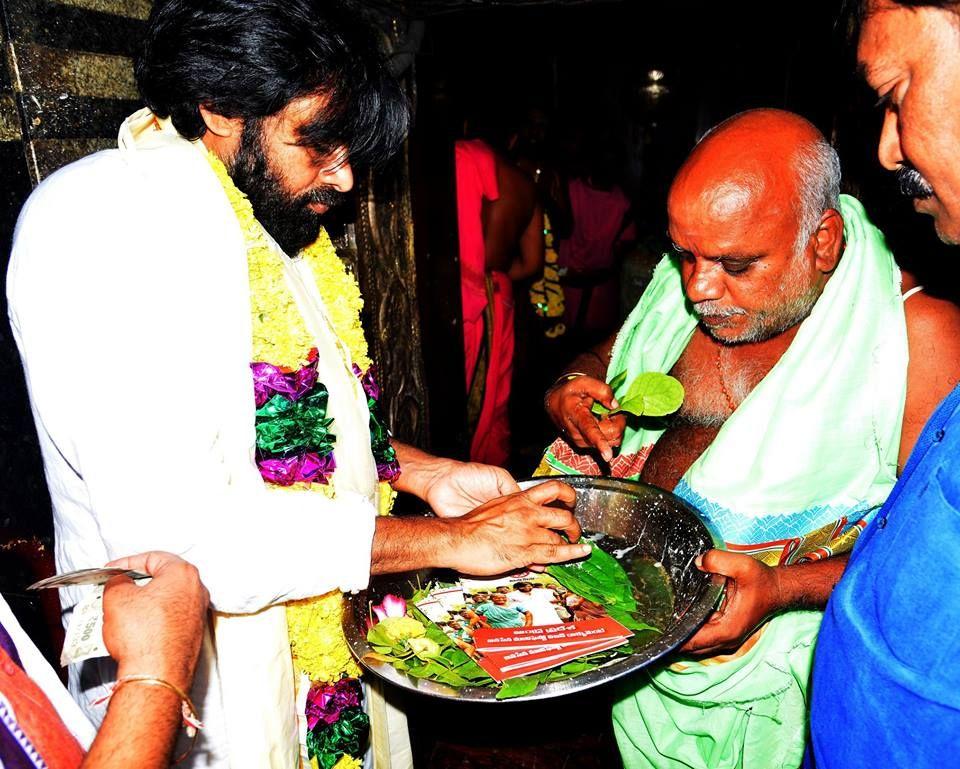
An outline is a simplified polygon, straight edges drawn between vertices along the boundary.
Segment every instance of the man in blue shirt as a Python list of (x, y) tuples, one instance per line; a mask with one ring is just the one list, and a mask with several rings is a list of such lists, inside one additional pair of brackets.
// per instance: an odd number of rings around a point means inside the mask
[[(928, 422), (895, 489), (859, 541), (825, 612), (814, 664), (809, 765), (819, 769), (873, 767), (944, 767), (960, 765), (960, 434), (960, 391), (958, 387), (946, 398)], [(960, 2), (860, 0), (858, 58), (865, 78), (883, 100), (886, 109), (879, 150), (880, 163), (898, 174), (902, 190), (913, 198), (916, 211), (933, 216), (937, 233), (944, 242), (960, 244), (960, 11)]]

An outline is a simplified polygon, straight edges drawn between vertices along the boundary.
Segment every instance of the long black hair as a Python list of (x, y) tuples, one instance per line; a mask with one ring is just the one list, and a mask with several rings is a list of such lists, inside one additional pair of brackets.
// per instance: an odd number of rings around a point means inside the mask
[(147, 105), (160, 117), (170, 117), (177, 131), (189, 139), (201, 138), (206, 129), (198, 108), (202, 105), (218, 115), (256, 120), (278, 113), (295, 98), (311, 95), (324, 96), (320, 110), (300, 131), (300, 143), (325, 154), (346, 145), (352, 166), (363, 168), (380, 165), (396, 151), (406, 135), (409, 119), (409, 106), (397, 82), (390, 76), (372, 28), (341, 4), (327, 0), (158, 0), (153, 6), (142, 51), (136, 62), (136, 82)]

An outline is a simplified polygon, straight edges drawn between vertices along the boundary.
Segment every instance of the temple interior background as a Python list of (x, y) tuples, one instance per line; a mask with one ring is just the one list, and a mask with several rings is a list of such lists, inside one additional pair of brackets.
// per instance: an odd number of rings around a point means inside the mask
[[(844, 190), (860, 195), (900, 261), (930, 291), (956, 299), (957, 283), (928, 222), (915, 216), (873, 158), (881, 115), (855, 73), (839, 0), (787, 4), (685, 0), (664, 3), (540, 0), (353, 1), (352, 5), (379, 27), (414, 108), (414, 124), (405, 152), (377, 177), (359, 179), (352, 205), (330, 224), (340, 251), (357, 272), (366, 298), (366, 325), (385, 386), (385, 406), (396, 436), (437, 452), (463, 457), (467, 447), (452, 149), (466, 119), (504, 140), (533, 119), (549, 131), (558, 157), (603, 147), (614, 150), (638, 229), (637, 246), (621, 267), (621, 281), (638, 296), (647, 270), (666, 244), (664, 201), (670, 178), (694, 142), (712, 125), (743, 109), (762, 106), (787, 108), (810, 118), (838, 148), (844, 168)], [(89, 152), (114, 146), (118, 123), (139, 106), (131, 63), (151, 2), (139, 0), (0, 0), (0, 180), (0, 249), (5, 263), (18, 210), (34, 185), (61, 166)], [(0, 588), (37, 638), (51, 638), (42, 625), (57, 609), (36, 604), (21, 589), (35, 569), (48, 565), (52, 538), (49, 503), (17, 354), (6, 323), (0, 324), (0, 399)], [(493, 754), (482, 737), (468, 750), (470, 728), (462, 728), (457, 749), (421, 737), (419, 749), (439, 766), (611, 766), (611, 745), (594, 713), (607, 712), (586, 699), (581, 722), (571, 729), (546, 705), (534, 717), (519, 707), (510, 720), (556, 738), (557, 755), (546, 738), (543, 764), (529, 763), (523, 755)], [(515, 438), (510, 468), (516, 475), (528, 475), (550, 434), (541, 412), (543, 382), (551, 382), (565, 355), (574, 356), (578, 339), (572, 335), (546, 366), (525, 356), (522, 340), (517, 343), (521, 381), (511, 403)], [(129, 376), (120, 361), (92, 361), (107, 391)], [(445, 716), (425, 702), (425, 724), (434, 725)], [(456, 721), (469, 727), (474, 714), (457, 714)], [(627, 291), (619, 311), (625, 315), (631, 293)]]

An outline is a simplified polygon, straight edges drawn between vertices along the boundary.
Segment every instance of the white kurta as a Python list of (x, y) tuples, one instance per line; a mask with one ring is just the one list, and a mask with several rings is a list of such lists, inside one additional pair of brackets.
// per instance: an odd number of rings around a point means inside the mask
[[(227, 766), (223, 702), (250, 709), (250, 723), (234, 734), (230, 766), (285, 766), (296, 747), (292, 708), (281, 691), (292, 679), (281, 610), (268, 607), (335, 589), (354, 590), (367, 585), (375, 512), (375, 465), (370, 454), (365, 399), (360, 413), (334, 413), (338, 470), (361, 467), (354, 483), (340, 485), (334, 502), (317, 493), (281, 493), (265, 488), (254, 462), (254, 400), (251, 373), (251, 326), (246, 248), (234, 212), (201, 151), (175, 135), (145, 133), (141, 112), (121, 130), (121, 149), (98, 153), (59, 170), (33, 192), (18, 221), (8, 276), (10, 318), (23, 360), (54, 510), (57, 566), (61, 571), (101, 565), (110, 559), (147, 550), (168, 550), (196, 564), (217, 612), (255, 615), (233, 622), (215, 641), (230, 643), (233, 667), (227, 672), (207, 638), (193, 691), (206, 726), (189, 766)], [(336, 395), (359, 387), (341, 354), (307, 317), (321, 349), (319, 376), (331, 391), (331, 409), (354, 409)], [(111, 672), (101, 660), (71, 669), (71, 687), (81, 703)], [(279, 729), (293, 730), (277, 754), (261, 755)], [(242, 702), (272, 685), (278, 702)], [(255, 713), (284, 711), (262, 728)], [(67, 610), (79, 600), (77, 589), (61, 593)], [(276, 685), (274, 673), (282, 670), (286, 680)], [(320, 302), (316, 290), (307, 301)]]

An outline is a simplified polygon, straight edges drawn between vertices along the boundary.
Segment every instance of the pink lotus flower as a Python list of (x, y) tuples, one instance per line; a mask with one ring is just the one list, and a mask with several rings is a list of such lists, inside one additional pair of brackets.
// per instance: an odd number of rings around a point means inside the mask
[(405, 617), (407, 609), (406, 601), (403, 598), (393, 594), (389, 594), (383, 597), (383, 602), (377, 605), (372, 605), (372, 610), (377, 617), (378, 621), (394, 617)]

